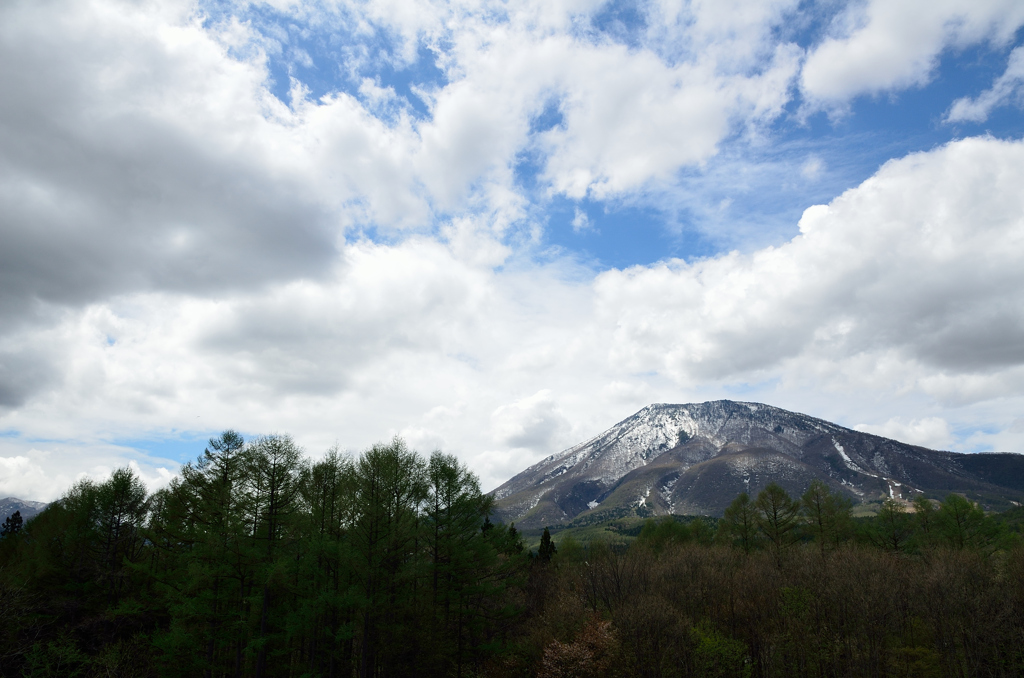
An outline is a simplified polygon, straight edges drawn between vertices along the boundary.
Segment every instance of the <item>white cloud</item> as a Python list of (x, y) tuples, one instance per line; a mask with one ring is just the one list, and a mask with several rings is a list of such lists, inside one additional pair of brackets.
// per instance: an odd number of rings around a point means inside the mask
[[(338, 441), (354, 450), (399, 433), (430, 449), (440, 445), (473, 463), (490, 487), (540, 457), (594, 434), (647, 403), (720, 397), (745, 384), (778, 381), (777, 391), (747, 387), (739, 392), (825, 415), (824, 406), (860, 421), (886, 421), (892, 399), (909, 398), (908, 423), (938, 416), (953, 423), (959, 403), (1018, 402), (1024, 389), (1024, 312), (1017, 291), (1024, 288), (1023, 143), (975, 137), (889, 163), (875, 176), (826, 205), (808, 208), (793, 241), (747, 254), (731, 253), (688, 264), (679, 261), (604, 273), (592, 279), (562, 261), (543, 269), (508, 258), (500, 268), (465, 249), (421, 236), (395, 245), (350, 244), (329, 277), (205, 299), (179, 294), (132, 294), (65, 315), (44, 336), (30, 328), (13, 338), (49, 346), (62, 378), (0, 418), (0, 427), (34, 436), (99, 440), (174, 430), (293, 431), (312, 454)], [(912, 415), (922, 398), (933, 413)]]
[(923, 85), (931, 79), (939, 54), (948, 47), (961, 48), (987, 40), (1004, 45), (1024, 22), (1024, 6), (1016, 0), (869, 0), (864, 3), (850, 3), (835, 21), (832, 34), (809, 51), (801, 75), (801, 89), (807, 99), (826, 105), (840, 104), (857, 95), (896, 91), (904, 88)]
[(652, 53), (635, 53), (624, 47), (581, 49), (564, 59), (566, 86), (562, 109), (566, 124), (545, 133), (542, 142), (549, 155), (546, 174), (555, 190), (575, 199), (590, 195), (602, 198), (642, 187), (647, 181), (666, 180), (682, 166), (698, 165), (716, 153), (718, 144), (741, 122), (752, 123), (777, 116), (788, 98), (787, 85), (798, 69), (795, 48), (781, 45), (762, 74), (719, 76), (715, 62), (685, 63), (668, 68)]
[(803, 177), (810, 181), (817, 181), (826, 169), (826, 165), (823, 159), (819, 156), (815, 155), (810, 155), (805, 161), (800, 168), (800, 172)]
[(735, 253), (689, 264), (677, 262), (602, 273), (595, 284), (600, 315), (615, 327), (612, 356), (635, 371), (667, 371), (682, 383), (764, 376), (783, 367), (792, 375), (820, 368), (835, 371), (825, 383), (906, 385), (948, 402), (980, 400), (1018, 392), (1024, 385), (1024, 306), (1016, 291), (1024, 287), (1024, 199), (1016, 186), (1024, 181), (1024, 144), (976, 137), (887, 163), (875, 176), (826, 205), (809, 208), (800, 223), (801, 234), (788, 243), (744, 255)]
[[(782, 20), (783, 9), (724, 15), (700, 4), (694, 17), (710, 34), (748, 50), (738, 62), (735, 49), (666, 55), (654, 48), (630, 49), (601, 35), (580, 34), (575, 22), (602, 3), (483, 5), (468, 3), (446, 9), (418, 3), (375, 3), (331, 8), (294, 6), (296, 20), (334, 22), (360, 40), (376, 26), (395, 28), (405, 41), (443, 41), (438, 57), (448, 80), (428, 92), (429, 115), (416, 120), (392, 89), (363, 78), (355, 96), (339, 91), (313, 102), (304, 83), (292, 81), (290, 106), (269, 94), (268, 38), (234, 17), (205, 24), (195, 5), (185, 0), (143, 5), (100, 0), (84, 3), (6, 3), (0, 11), (0, 84), (6, 92), (0, 113), (11, 132), (0, 136), (0, 238), (0, 306), (26, 314), (33, 299), (78, 306), (117, 294), (156, 289), (202, 294), (329, 274), (340, 237), (358, 227), (434, 229), (437, 211), (487, 216), (492, 226), (506, 230), (526, 214), (512, 169), (519, 153), (532, 149), (542, 152), (551, 189), (574, 197), (626, 193), (711, 157), (728, 134), (779, 116), (798, 63), (794, 46), (774, 44), (770, 28)], [(560, 102), (564, 124), (531, 134), (530, 122), (552, 98)]]
[(592, 225), (587, 214), (578, 208), (575, 208), (574, 217), (571, 223), (573, 228), (573, 231), (577, 233), (581, 233), (590, 229)]
[(940, 450), (948, 449), (954, 440), (948, 422), (939, 417), (929, 417), (907, 421), (899, 417), (894, 417), (880, 425), (861, 424), (854, 427), (856, 430), (877, 435), (907, 443)]
[(1024, 47), (1018, 47), (1011, 52), (1005, 72), (995, 80), (991, 88), (983, 92), (976, 98), (965, 97), (955, 100), (946, 117), (946, 122), (959, 122), (963, 121), (984, 122), (994, 108), (1009, 103), (1015, 98), (1020, 102), (1024, 100), (1024, 56)]
[(135, 453), (138, 458), (131, 458), (132, 451), (101, 444), (91, 445), (68, 445), (53, 443), (29, 448), (21, 454), (10, 454), (14, 445), (9, 441), (0, 441), (0, 495), (40, 501), (52, 501), (58, 498), (75, 482), (86, 478), (102, 483), (115, 468), (129, 466), (151, 491), (167, 485), (177, 472), (177, 465), (154, 460)]
[(568, 442), (566, 435), (571, 429), (570, 424), (561, 411), (550, 390), (544, 389), (528, 397), (520, 399), (510, 404), (501, 406), (494, 411), (491, 418), (495, 439), (500, 445), (515, 448), (527, 448), (540, 453), (563, 446)]
[[(732, 137), (750, 138), (782, 113), (801, 62), (798, 49), (777, 37), (797, 3), (651, 2), (638, 25), (599, 31), (594, 20), (605, 5), (599, 1), (282, 3), (277, 8), (299, 23), (335, 22), (355, 46), (337, 67), (354, 75), (355, 90), (313, 99), (306, 84), (294, 80), (287, 106), (268, 92), (268, 54), (303, 56), (283, 35), (260, 35), (258, 22), (202, 17), (191, 2), (134, 3), (95, 0), (75, 3), (17, 1), (0, 5), (0, 313), (0, 432), (0, 481), (17, 497), (51, 499), (83, 472), (97, 478), (134, 458), (150, 486), (165, 482), (175, 460), (150, 458), (116, 441), (194, 431), (293, 432), (312, 455), (337, 442), (354, 450), (399, 433), (425, 451), (438, 445), (470, 462), (489, 487), (561, 446), (587, 438), (649, 402), (754, 394), (794, 406), (810, 403), (859, 421), (886, 421), (891, 401), (907, 402), (907, 427), (938, 416), (956, 428), (959, 403), (1019, 402), (1024, 392), (1024, 312), (1016, 291), (1022, 289), (1022, 143), (973, 138), (886, 164), (875, 176), (827, 204), (807, 208), (794, 239), (764, 248), (598, 274), (563, 258), (534, 262), (537, 223), (514, 170), (523, 153), (537, 155), (543, 192), (595, 199), (639, 195), (710, 159)], [(853, 56), (891, 31), (891, 12), (868, 4), (863, 25), (822, 44), (804, 68), (804, 91), (824, 101), (919, 81), (942, 46), (1003, 37), (1017, 10), (984, 2), (954, 28), (925, 26), (873, 81)], [(391, 67), (413, 64), (424, 46), (434, 49), (445, 77), (420, 89), (427, 112), (415, 113), (404, 94), (361, 70), (373, 58), (359, 48), (386, 42)], [(825, 171), (824, 161), (811, 155), (801, 172), (811, 182)], [(850, 56), (850, 73), (838, 69), (829, 49)], [(552, 105), (557, 113), (545, 130), (532, 127)], [(963, 14), (952, 4), (935, 11), (948, 19)], [(377, 243), (360, 237), (362, 227), (378, 231)]]

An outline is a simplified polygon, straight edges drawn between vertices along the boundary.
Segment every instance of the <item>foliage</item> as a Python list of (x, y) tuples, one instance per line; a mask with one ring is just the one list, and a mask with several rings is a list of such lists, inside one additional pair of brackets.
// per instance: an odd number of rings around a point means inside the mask
[(0, 538), (16, 535), (21, 529), (23, 525), (23, 520), (19, 509), (6, 518), (0, 528)]
[(526, 565), (516, 530), (488, 521), (492, 500), (481, 493), (477, 479), (452, 456), (436, 453), (426, 460), (397, 439), (371, 448), (354, 460), (333, 450), (312, 464), (288, 436), (261, 436), (247, 442), (229, 430), (217, 438), (164, 489), (149, 496), (131, 469), (118, 469), (103, 483), (81, 481), (27, 525), (15, 541), (0, 548), (5, 586), (19, 605), (4, 618), (16, 630), (0, 663), (0, 675), (90, 675), (239, 676), (322, 675), (402, 676), (413, 673), (467, 675), (499, 651), (518, 607), (508, 591)]
[(532, 559), (515, 527), (490, 522), (491, 501), (467, 467), (440, 451), (423, 458), (397, 438), (352, 458), (333, 449), (313, 463), (288, 436), (243, 437), (227, 430), (167, 487), (150, 495), (130, 469), (118, 469), (104, 482), (81, 481), (45, 510), (0, 541), (0, 676), (485, 676), (692, 677), (701, 676), (1024, 676), (1024, 549), (1015, 530), (1016, 512), (993, 518), (961, 495), (884, 502), (877, 516), (853, 522), (849, 499), (821, 483), (812, 483), (797, 501), (772, 484), (753, 499), (741, 493), (719, 520), (671, 515), (636, 524), (634, 543), (578, 540), (563, 531), (557, 548), (548, 529)]
[(799, 525), (800, 505), (792, 500), (784, 489), (776, 483), (770, 483), (759, 494), (754, 504), (756, 525), (766, 540), (777, 562), (781, 563), (782, 556), (786, 549), (796, 543), (798, 536), (796, 529)]
[(553, 542), (548, 528), (544, 528), (539, 547), (537, 557), (542, 562), (549, 562), (557, 551), (557, 549)]

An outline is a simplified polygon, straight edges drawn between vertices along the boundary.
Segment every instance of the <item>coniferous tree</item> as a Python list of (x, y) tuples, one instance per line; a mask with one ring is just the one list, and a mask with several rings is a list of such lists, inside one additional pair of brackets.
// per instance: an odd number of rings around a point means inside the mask
[(414, 618), (407, 605), (412, 602), (411, 589), (415, 582), (415, 553), (417, 544), (420, 510), (427, 493), (424, 463), (416, 454), (408, 450), (404, 442), (397, 438), (388, 445), (376, 445), (362, 455), (356, 465), (356, 496), (362, 510), (352, 529), (355, 573), (362, 598), (359, 676), (363, 678), (380, 675), (397, 675), (407, 660), (414, 631), (409, 622)]
[(150, 562), (151, 575), (158, 581), (172, 615), (171, 627), (156, 639), (168, 659), (164, 670), (170, 675), (242, 675), (249, 638), (249, 597), (255, 576), (255, 564), (249, 532), (250, 520), (244, 504), (242, 491), (246, 478), (242, 455), (245, 440), (238, 434), (230, 430), (211, 440), (196, 462), (183, 465), (179, 477), (152, 498), (152, 517), (147, 535), (156, 552)]
[(260, 610), (255, 673), (256, 678), (268, 675), (268, 653), (273, 645), (279, 646), (281, 628), (272, 628), (279, 615), (272, 612), (278, 594), (283, 593), (290, 580), (288, 569), (294, 564), (288, 550), (299, 545), (299, 541), (293, 538), (292, 531), (299, 507), (299, 475), (303, 467), (301, 452), (289, 436), (272, 435), (260, 437), (250, 442), (243, 454), (246, 482), (243, 496), (251, 523), (253, 543), (258, 554), (259, 568), (256, 575), (260, 586), (259, 606)]
[(913, 501), (915, 529), (918, 535), (917, 543), (927, 546), (933, 545), (938, 539), (938, 526), (937, 511), (933, 502), (920, 493)]
[(21, 529), (23, 524), (23, 520), (19, 510), (16, 510), (12, 515), (7, 517), (0, 528), (0, 538), (16, 535)]
[[(475, 624), (476, 612), (471, 605), (482, 581), (480, 577), (490, 563), (493, 550), (484, 533), (494, 527), (485, 521), (492, 501), (482, 494), (475, 476), (453, 456), (436, 452), (431, 455), (427, 469), (427, 495), (424, 519), (425, 542), (430, 558), (430, 585), (435, 637), (430, 641), (437, 660), (443, 664), (450, 664), (460, 673), (466, 644), (465, 639), (466, 631)], [(455, 647), (444, 648), (439, 635), (455, 640)]]
[(801, 498), (802, 513), (808, 529), (819, 546), (820, 553), (823, 559), (827, 552), (836, 549), (846, 537), (849, 527), (852, 504), (849, 498), (833, 492), (820, 479), (814, 479)]
[(309, 672), (327, 675), (350, 675), (354, 648), (354, 623), (357, 606), (353, 591), (353, 568), (350, 531), (359, 512), (355, 497), (355, 469), (351, 458), (341, 455), (335, 447), (321, 460), (305, 470), (301, 484), (301, 492), (306, 512), (304, 533), (308, 542), (305, 555), (296, 565), (297, 588), (302, 594), (297, 605), (297, 626), (302, 644), (308, 644), (307, 664)]
[(768, 541), (777, 563), (781, 564), (783, 553), (796, 542), (800, 505), (792, 500), (784, 489), (776, 483), (770, 483), (759, 494), (755, 502), (757, 524), (760, 531)]
[(870, 538), (881, 548), (896, 553), (905, 551), (914, 533), (913, 522), (902, 503), (892, 498), (888, 498), (883, 503), (878, 513), (872, 521), (873, 528), (870, 532)]
[(974, 550), (985, 551), (996, 544), (1001, 532), (1000, 525), (986, 515), (979, 506), (959, 494), (951, 493), (943, 501), (939, 509), (936, 522), (938, 529), (946, 544), (957, 550)]
[(550, 562), (557, 551), (557, 549), (551, 538), (549, 529), (545, 526), (538, 549), (538, 557), (541, 562), (545, 563)]
[(148, 512), (146, 487), (130, 468), (122, 468), (114, 471), (109, 479), (97, 487), (97, 530), (101, 541), (99, 545), (106, 588), (113, 604), (116, 607), (130, 572), (123, 563), (138, 561), (144, 541), (141, 532)]
[(723, 517), (718, 523), (717, 541), (737, 546), (748, 554), (758, 547), (761, 537), (757, 519), (757, 509), (747, 493), (743, 492), (725, 509)]

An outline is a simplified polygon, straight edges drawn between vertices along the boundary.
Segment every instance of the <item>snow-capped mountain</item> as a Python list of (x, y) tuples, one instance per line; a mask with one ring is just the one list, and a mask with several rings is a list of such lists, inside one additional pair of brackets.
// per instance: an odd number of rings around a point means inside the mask
[(27, 520), (42, 511), (48, 504), (45, 502), (39, 502), (19, 499), (12, 497), (0, 498), (0, 522), (2, 522), (18, 510), (23, 520)]
[(778, 482), (796, 497), (817, 477), (860, 502), (890, 497), (909, 499), (922, 492), (941, 497), (953, 491), (966, 493), (984, 504), (1002, 508), (1024, 501), (1024, 454), (962, 454), (935, 451), (848, 429), (819, 419), (767, 405), (723, 400), (696, 404), (656, 404), (647, 407), (595, 437), (533, 465), (493, 491), (498, 517), (529, 528), (568, 522), (581, 516), (639, 509), (642, 513), (719, 515), (741, 491), (753, 495), (770, 482)]

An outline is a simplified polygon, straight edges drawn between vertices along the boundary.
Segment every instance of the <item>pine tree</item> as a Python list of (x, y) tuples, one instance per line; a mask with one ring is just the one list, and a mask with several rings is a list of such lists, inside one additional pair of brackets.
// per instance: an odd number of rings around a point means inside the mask
[(396, 438), (388, 445), (375, 445), (361, 456), (356, 465), (356, 496), (361, 512), (352, 529), (352, 545), (356, 578), (362, 599), (361, 644), (358, 675), (362, 678), (397, 672), (390, 669), (408, 647), (415, 621), (407, 611), (412, 600), (411, 589), (415, 582), (416, 563), (410, 556), (416, 552), (420, 508), (427, 495), (426, 466), (420, 457), (409, 450), (401, 439)]
[(23, 520), (19, 510), (17, 510), (3, 522), (2, 526), (0, 526), (0, 538), (15, 535), (20, 532), (23, 524)]
[(272, 435), (255, 438), (244, 450), (242, 463), (246, 470), (245, 502), (251, 522), (253, 543), (259, 555), (259, 567), (257, 575), (261, 589), (259, 604), (260, 611), (255, 676), (261, 678), (269, 673), (268, 662), (268, 650), (278, 634), (272, 626), (279, 616), (271, 613), (276, 603), (275, 595), (289, 582), (286, 572), (293, 562), (287, 549), (300, 543), (290, 533), (298, 512), (299, 486), (298, 480), (304, 464), (301, 451), (288, 435)]
[(884, 501), (880, 510), (872, 522), (873, 530), (870, 538), (881, 548), (896, 553), (906, 550), (908, 544), (913, 534), (913, 522), (902, 503), (890, 497)]
[(540, 561), (546, 563), (550, 561), (557, 551), (556, 545), (552, 542), (550, 533), (548, 528), (545, 526), (541, 539), (538, 551), (538, 557)]
[(937, 510), (931, 500), (920, 494), (913, 501), (915, 528), (918, 534), (917, 544), (928, 546), (934, 545), (938, 537), (938, 521)]
[(101, 543), (101, 560), (109, 596), (116, 607), (129, 573), (123, 565), (125, 561), (133, 562), (139, 559), (144, 541), (141, 533), (148, 510), (146, 487), (131, 469), (126, 467), (114, 471), (109, 479), (97, 487), (97, 503), (98, 513), (97, 528)]
[(355, 497), (355, 469), (351, 458), (341, 455), (335, 446), (321, 460), (304, 471), (300, 489), (304, 511), (304, 521), (301, 531), (304, 536), (305, 550), (296, 554), (296, 622), (293, 627), (293, 634), (298, 634), (302, 645), (308, 644), (308, 671), (313, 674), (336, 675), (351, 675), (354, 646), (351, 630), (357, 606), (352, 594), (353, 570), (350, 530), (359, 512)]
[(977, 505), (959, 494), (951, 493), (942, 503), (938, 512), (937, 525), (947, 544), (956, 549), (985, 550), (996, 544), (1001, 532), (1000, 526)]
[(809, 530), (819, 545), (820, 554), (823, 559), (827, 551), (837, 548), (844, 539), (849, 529), (850, 517), (852, 503), (848, 498), (837, 493), (833, 493), (823, 481), (815, 478), (801, 498), (802, 512)]
[(760, 534), (757, 522), (757, 509), (751, 501), (748, 494), (743, 492), (725, 509), (723, 517), (719, 522), (716, 537), (718, 541), (731, 544), (739, 547), (748, 554), (759, 546)]
[(755, 502), (757, 524), (759, 529), (769, 542), (778, 564), (780, 564), (784, 551), (796, 541), (800, 505), (792, 500), (783, 488), (775, 483), (770, 483), (765, 489), (760, 492)]

